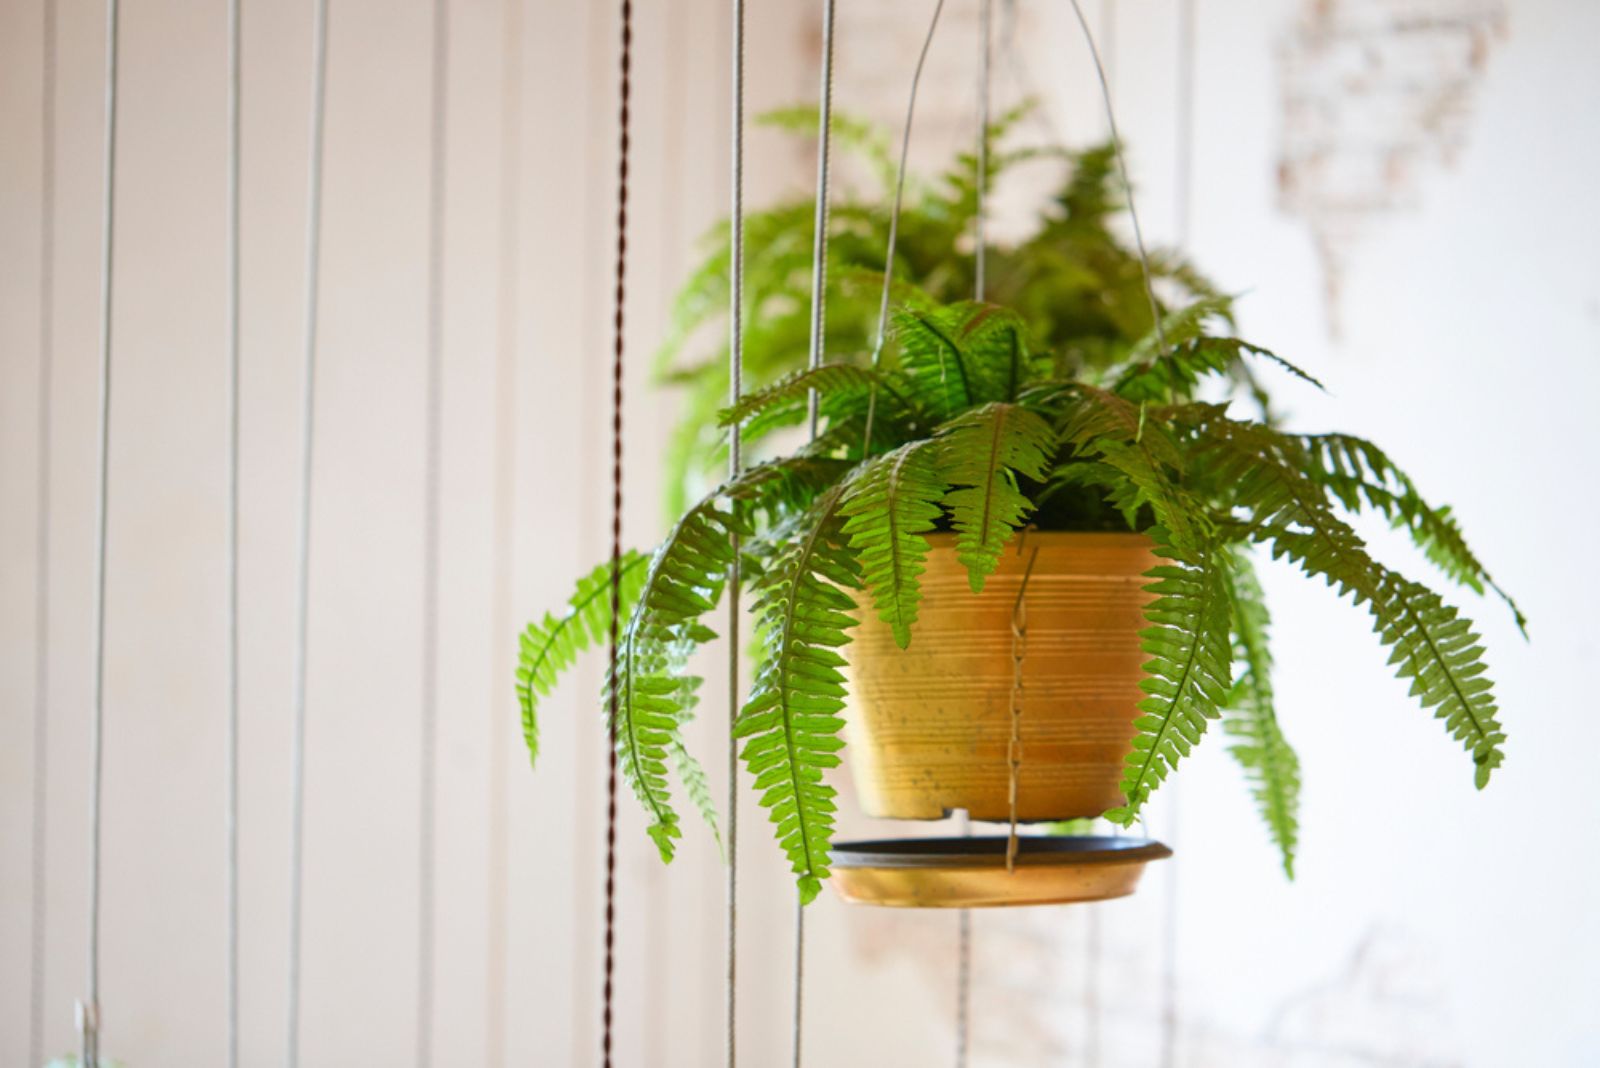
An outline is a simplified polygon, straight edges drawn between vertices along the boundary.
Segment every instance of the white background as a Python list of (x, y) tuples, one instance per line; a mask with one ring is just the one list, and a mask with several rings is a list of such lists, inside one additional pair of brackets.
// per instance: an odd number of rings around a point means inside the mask
[[(1278, 209), (1279, 57), (1297, 5), (1201, 0), (1192, 254), (1229, 291), (1248, 334), (1322, 376), (1332, 396), (1287, 390), (1296, 425), (1367, 434), (1383, 443), (1431, 495), (1455, 505), (1474, 546), (1531, 617), (1531, 643), (1492, 602), (1468, 605), (1485, 635), (1511, 740), (1506, 764), (1486, 793), (1438, 726), (1388, 676), (1362, 613), (1277, 567), (1267, 571), (1277, 621), (1280, 711), (1304, 762), (1306, 789), (1301, 877), (1291, 887), (1279, 873), (1234, 768), (1214, 738), (1151, 813), (1155, 834), (1176, 840), (1175, 882), (1153, 874), (1139, 897), (1099, 908), (976, 917), (975, 1064), (1155, 1064), (1165, 957), (1160, 936), (1168, 900), (1176, 907), (1180, 1062), (1186, 1065), (1589, 1064), (1600, 1061), (1600, 801), (1587, 785), (1600, 731), (1587, 670), (1595, 650), (1593, 397), (1600, 388), (1600, 10), (1578, 1), (1515, 4), (1473, 95), (1463, 150), (1418, 177), (1414, 207), (1375, 224), (1352, 253), (1331, 341), (1322, 275), (1306, 225)], [(444, 412), (437, 1065), (588, 1064), (596, 1061), (603, 767), (592, 663), (545, 707), (546, 758), (531, 774), (514, 727), (509, 668), (513, 628), (565, 596), (572, 575), (605, 553), (614, 27), (609, 5), (452, 3)], [(129, 2), (124, 13), (107, 644), (103, 1013), (106, 1053), (135, 1066), (218, 1064), (222, 1055), (224, 9), (174, 0)], [(305, 1065), (407, 1063), (413, 1052), (429, 13), (425, 6), (339, 0), (332, 5), (322, 334), (317, 400), (305, 940)], [(310, 6), (247, 2), (245, 16), (243, 583), (243, 1045), (247, 1065), (283, 1056), (290, 659)], [(72, 1048), (71, 1001), (82, 992), (102, 33), (98, 5), (61, 4), (52, 412), (46, 1050)], [(0, 3), (0, 1063), (26, 1058), (37, 451), (41, 28), (37, 3)], [(639, 545), (660, 533), (655, 464), (673, 401), (646, 387), (665, 300), (726, 197), (726, 36), (720, 4), (639, 5), (629, 331), (628, 538)], [(623, 799), (618, 1064), (716, 1064), (721, 1050), (721, 869), (693, 829), (664, 873)], [(850, 912), (827, 896), (808, 914), (807, 1064), (923, 1065), (951, 1056), (954, 922), (951, 916)], [(1174, 3), (1128, 0), (1118, 6), (1114, 77), (1147, 225), (1160, 242), (1173, 239)], [(786, 875), (754, 805), (743, 807), (740, 1039), (745, 1064), (788, 1057), (791, 900)], [(890, 32), (874, 10), (842, 5), (838, 106), (896, 120), (928, 3), (892, 5), (909, 24)], [(1024, 2), (1024, 74), (1073, 144), (1102, 136), (1083, 49), (1060, 5)], [(751, 109), (813, 98), (816, 24), (798, 5), (751, 5)], [(920, 158), (936, 160), (970, 114), (972, 5), (953, 0), (937, 47)], [(766, 132), (750, 134), (752, 199), (805, 187), (812, 156)], [(725, 704), (708, 694), (701, 743), (715, 779)], [(1387, 558), (1415, 558), (1378, 531)]]

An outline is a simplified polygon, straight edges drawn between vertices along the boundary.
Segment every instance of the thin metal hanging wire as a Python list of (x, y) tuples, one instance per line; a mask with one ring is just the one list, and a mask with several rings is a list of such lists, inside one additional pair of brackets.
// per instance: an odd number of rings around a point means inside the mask
[[(632, 43), (632, 0), (622, 0), (619, 75), (619, 145), (618, 152), (613, 369), (611, 568), (608, 677), (615, 677), (620, 637), (623, 469), (624, 332)], [(616, 751), (617, 691), (610, 686), (607, 757), (607, 824), (605, 874), (605, 922), (603, 978), (602, 1061), (604, 1068), (612, 1065), (613, 1035), (618, 760)]]
[[(512, 634), (516, 460), (515, 417), (518, 335), (517, 295), (520, 285), (522, 74), (522, 0), (505, 0), (502, 15), (502, 92), (496, 359), (495, 363), (494, 492), (491, 568), (494, 580), (490, 609), (491, 634), (497, 637)], [(490, 769), (487, 779), (489, 856), (485, 918), (487, 937), (485, 1015), (487, 1068), (502, 1068), (505, 1062), (509, 834), (506, 764), (501, 750), (507, 705), (491, 699), (488, 710)], [(511, 674), (512, 646), (509, 641), (494, 640), (490, 660), (491, 692), (497, 694)]]
[(308, 650), (310, 551), (316, 367), (317, 349), (326, 80), (328, 0), (313, 0), (312, 67), (305, 285), (299, 488), (299, 522), (296, 547), (296, 608), (293, 655), (291, 712), (289, 949), (286, 1036), (286, 1065), (291, 1068), (298, 1065), (302, 953), (306, 707)]
[(41, 52), (41, 126), (39, 286), (39, 356), (37, 393), (36, 543), (34, 655), (35, 661), (32, 755), (32, 801), (28, 1065), (40, 1065), (43, 1054), (47, 911), (49, 712), (51, 554), (53, 401), (56, 154), (56, 83), (57, 15), (55, 0), (43, 0)]
[(104, 164), (102, 197), (101, 288), (94, 553), (90, 746), (87, 977), (86, 999), (78, 1004), (78, 1025), (81, 1036), (81, 1064), (98, 1065), (100, 1021), (99, 996), (101, 873), (106, 576), (108, 528), (108, 481), (112, 367), (112, 325), (113, 313), (119, 5), (117, 0), (106, 0), (106, 58), (104, 96)]
[(1069, 0), (1089, 50), (1099, 85), (1114, 153), (1127, 199), (1129, 214), (1142, 271), (1142, 278), (1159, 350), (1164, 355), (1167, 351), (1164, 325), (1154, 290), (1149, 260), (1135, 203), (1135, 198), (1115, 117), (1108, 77), (1099, 52), (1079, 0)]
[[(889, 305), (894, 275), (895, 254), (907, 167), (907, 161), (917, 98), (923, 71), (945, 1), (937, 0), (929, 24), (912, 77), (898, 160), (895, 192), (891, 212), (882, 288), (871, 364), (874, 370), (879, 369), (886, 336)], [(877, 397), (877, 386), (875, 381), (870, 390), (862, 453), (866, 455), (870, 452)]]
[(424, 412), (424, 496), (419, 775), (418, 919), (415, 1060), (419, 1068), (432, 1064), (435, 973), (437, 756), (438, 624), (440, 593), (440, 501), (442, 470), (443, 300), (448, 97), (449, 12), (447, 0), (435, 0), (433, 7), (427, 275), (427, 342)]
[[(1174, 223), (1175, 242), (1180, 251), (1188, 251), (1194, 157), (1193, 133), (1195, 88), (1195, 0), (1178, 0), (1178, 21), (1177, 90), (1175, 130)], [(1165, 866), (1165, 901), (1162, 938), (1161, 1013), (1161, 1066), (1171, 1068), (1177, 1063), (1179, 1034), (1179, 997), (1177, 980), (1180, 866), (1175, 858)], [(1167, 788), (1168, 844), (1176, 850), (1181, 816), (1179, 782), (1175, 777)]]
[(227, 272), (226, 318), (227, 504), (225, 561), (226, 580), (225, 839), (225, 879), (226, 1065), (237, 1068), (239, 1051), (239, 656), (240, 364), (240, 196), (242, 72), (241, 51), (241, 0), (229, 0), (227, 14), (228, 31), (226, 216)]
[[(821, 366), (825, 344), (827, 257), (835, 12), (835, 0), (823, 0), (822, 46), (818, 130), (818, 162), (814, 224), (810, 338), (808, 366), (813, 369)], [(805, 907), (797, 901), (795, 915), (792, 1041), (792, 1064), (797, 1068), (802, 1064), (805, 939)], [(818, 392), (813, 388), (808, 391), (808, 427), (810, 440), (815, 441), (819, 430), (820, 400)]]
[[(738, 763), (734, 729), (739, 707), (740, 686), (739, 667), (741, 613), (741, 543), (735, 532), (728, 582), (729, 607), (728, 636), (728, 699), (726, 833), (727, 855), (725, 953), (725, 1065), (732, 1068), (737, 1064), (737, 916), (738, 884)], [(736, 406), (742, 395), (743, 353), (744, 218), (743, 201), (745, 12), (743, 0), (732, 0), (731, 112), (731, 200), (729, 330), (729, 403)], [(737, 478), (742, 470), (742, 424), (736, 421), (729, 429), (729, 478)]]
[[(987, 247), (986, 236), (986, 199), (989, 164), (988, 154), (991, 84), (991, 42), (992, 0), (980, 0), (978, 100), (974, 228), (974, 300), (981, 302), (985, 300)], [(958, 918), (957, 1017), (955, 1065), (959, 1068), (966, 1068), (970, 1052), (972, 918), (970, 909), (961, 909)], [(962, 835), (969, 838), (972, 832), (970, 814), (963, 813)]]

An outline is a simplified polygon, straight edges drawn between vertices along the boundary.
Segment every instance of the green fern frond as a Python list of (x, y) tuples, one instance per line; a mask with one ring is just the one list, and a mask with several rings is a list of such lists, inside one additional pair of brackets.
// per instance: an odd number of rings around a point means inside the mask
[(1509, 608), (1520, 631), (1526, 636), (1526, 618), (1509, 593), (1499, 586), (1468, 545), (1449, 507), (1433, 507), (1422, 497), (1413, 480), (1374, 443), (1350, 434), (1305, 435), (1298, 438), (1312, 464), (1307, 470), (1311, 478), (1326, 487), (1346, 510), (1354, 514), (1369, 508), (1381, 514), (1396, 527), (1405, 530), (1433, 564), (1454, 581), (1480, 594), (1491, 588)]
[(1278, 847), (1286, 875), (1292, 880), (1299, 832), (1298, 813), (1301, 782), (1299, 759), (1285, 737), (1276, 715), (1271, 675), (1273, 665), (1268, 642), (1270, 616), (1253, 566), (1245, 552), (1235, 549), (1230, 554), (1229, 578), (1234, 660), (1238, 667), (1222, 720), (1226, 733), (1235, 740), (1229, 750), (1246, 774), (1255, 801), (1274, 843)]
[(898, 347), (901, 366), (915, 388), (915, 397), (941, 421), (972, 406), (978, 396), (974, 375), (958, 339), (970, 313), (970, 308), (942, 308), (930, 310), (897, 308), (892, 317), (893, 337)]
[(829, 873), (829, 851), (834, 823), (834, 790), (823, 782), (823, 771), (837, 765), (846, 682), (840, 670), (845, 661), (836, 650), (847, 643), (854, 602), (846, 591), (860, 588), (858, 564), (843, 542), (838, 512), (846, 483), (841, 482), (823, 494), (795, 526), (790, 537), (751, 585), (759, 626), (759, 666), (750, 697), (739, 714), (733, 734), (746, 741), (741, 752), (796, 876), (802, 905), (814, 899)]
[(687, 748), (681, 737), (675, 736), (671, 744), (676, 770), (688, 796), (711, 831), (720, 854), (724, 848), (720, 833), (720, 822), (708, 779), (703, 768)]
[(1368, 608), (1382, 643), (1393, 648), (1392, 661), (1401, 677), (1414, 679), (1412, 690), (1426, 708), (1436, 708), (1454, 738), (1463, 741), (1475, 764), (1475, 783), (1481, 788), (1503, 760), (1504, 735), (1496, 720), (1481, 647), (1468, 622), (1426, 588), (1385, 569), (1371, 558), (1359, 536), (1334, 513), (1323, 486), (1304, 473), (1311, 466), (1299, 441), (1259, 424), (1247, 424), (1216, 417), (1202, 423), (1205, 453), (1213, 466), (1209, 473), (1249, 515), (1247, 531), (1252, 539), (1270, 544), (1273, 556), (1288, 558), (1309, 574), (1318, 575)]
[(1475, 765), (1474, 783), (1480, 790), (1486, 786), (1493, 770), (1503, 764), (1505, 735), (1498, 721), (1491, 680), (1485, 675), (1484, 650), (1468, 619), (1430, 590), (1395, 573), (1383, 571), (1380, 585), (1382, 604), (1388, 609), (1377, 618), (1376, 628), (1384, 645), (1393, 647), (1390, 663), (1396, 666), (1399, 678), (1411, 680), (1411, 693), (1426, 708), (1433, 709), (1453, 738), (1463, 743)]
[(882, 385), (881, 376), (870, 369), (846, 363), (828, 363), (790, 373), (763, 389), (745, 394), (735, 405), (722, 409), (718, 415), (718, 426), (725, 427), (745, 421), (771, 408), (795, 402), (805, 402), (812, 390), (821, 395), (842, 390), (868, 388), (876, 382)]
[(925, 534), (934, 529), (948, 485), (936, 465), (936, 447), (929, 441), (911, 443), (870, 461), (851, 482), (839, 510), (847, 517), (842, 530), (861, 563), (863, 581), (872, 592), (880, 617), (889, 625), (901, 649), (909, 645), (911, 629), (917, 618), (920, 595), (919, 579), (929, 547)]
[(1316, 378), (1271, 351), (1235, 338), (1194, 337), (1173, 344), (1168, 352), (1150, 357), (1127, 368), (1117, 380), (1113, 388), (1116, 393), (1135, 402), (1163, 403), (1191, 398), (1201, 380), (1212, 375), (1242, 376), (1245, 356), (1262, 358), (1319, 389), (1325, 388)]
[(1230, 609), (1224, 553), (1208, 542), (1197, 553), (1177, 549), (1163, 528), (1152, 529), (1157, 555), (1169, 561), (1146, 573), (1153, 581), (1144, 588), (1157, 596), (1145, 609), (1145, 617), (1152, 625), (1141, 632), (1141, 647), (1147, 655), (1141, 687), (1148, 696), (1141, 700), (1131, 752), (1125, 758), (1121, 789), (1126, 803), (1104, 814), (1106, 818), (1126, 826), (1133, 823), (1150, 795), (1200, 740), (1210, 720), (1218, 718), (1231, 684)]
[(1047, 420), (1019, 405), (998, 402), (981, 406), (945, 424), (938, 433), (937, 465), (940, 476), (952, 486), (942, 502), (949, 511), (956, 531), (956, 557), (968, 570), (972, 591), (981, 592), (987, 576), (997, 568), (1004, 545), (1033, 509), (1032, 502), (1018, 489), (1017, 476), (1043, 482), (1056, 439)]
[(650, 821), (647, 831), (666, 861), (674, 854), (673, 840), (681, 835), (667, 780), (667, 758), (692, 704), (695, 682), (683, 676), (683, 653), (686, 637), (702, 643), (713, 634), (698, 621), (719, 599), (733, 555), (732, 535), (752, 532), (737, 512), (719, 509), (720, 490), (691, 507), (652, 557), (635, 609), (618, 648), (615, 667), (608, 675), (604, 696), (621, 776), (637, 797)]
[[(579, 653), (609, 640), (612, 614), (611, 605), (612, 564), (608, 560), (580, 579), (568, 604), (570, 609), (559, 618), (548, 612), (541, 621), (529, 623), (519, 639), (519, 659), (516, 675), (516, 690), (521, 711), (522, 728), (531, 763), (536, 763), (539, 750), (538, 699), (549, 694), (561, 674), (571, 667)], [(620, 615), (631, 614), (639, 596), (650, 557), (629, 549), (620, 560)]]

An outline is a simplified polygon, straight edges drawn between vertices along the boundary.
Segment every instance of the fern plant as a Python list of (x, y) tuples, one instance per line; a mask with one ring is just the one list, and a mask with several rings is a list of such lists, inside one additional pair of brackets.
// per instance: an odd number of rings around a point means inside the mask
[[(978, 592), (1019, 530), (1121, 530), (1148, 534), (1160, 563), (1148, 573), (1143, 696), (1121, 775), (1123, 803), (1102, 815), (1126, 826), (1220, 719), (1287, 874), (1294, 873), (1301, 771), (1274, 704), (1268, 616), (1252, 561), (1263, 555), (1285, 560), (1364, 607), (1396, 673), (1467, 754), (1480, 789), (1502, 763), (1504, 738), (1481, 644), (1468, 621), (1431, 589), (1376, 560), (1349, 520), (1373, 511), (1410, 536), (1445, 579), (1480, 594), (1492, 590), (1523, 618), (1470, 549), (1450, 509), (1432, 504), (1376, 444), (1348, 435), (1298, 435), (1275, 424), (1257, 374), (1264, 369), (1316, 381), (1273, 353), (1232, 336), (1231, 307), (1186, 269), (1171, 268), (1157, 325), (1143, 301), (1116, 297), (1132, 258), (1110, 237), (1106, 158), (1087, 152), (1042, 230), (1082, 239), (1085, 291), (1111, 294), (1092, 312), (1073, 310), (1067, 282), (1038, 283), (1026, 245), (1010, 252), (1019, 306), (943, 300), (934, 289), (905, 283), (879, 360), (859, 358), (867, 327), (848, 303), (829, 328), (844, 357), (810, 370), (791, 366), (782, 314), (760, 312), (791, 284), (790, 267), (753, 270), (752, 338), (766, 337), (758, 383), (732, 406), (709, 413), (705, 424), (757, 438), (804, 420), (810, 394), (819, 396), (820, 433), (704, 492), (676, 513), (671, 531), (651, 555), (629, 554), (582, 577), (564, 615), (548, 615), (523, 633), (517, 686), (531, 755), (538, 757), (537, 705), (576, 656), (611, 633), (614, 580), (619, 646), (603, 697), (622, 775), (646, 813), (650, 837), (669, 861), (681, 832), (672, 776), (715, 832), (717, 823), (703, 774), (683, 741), (700, 681), (687, 672), (689, 652), (717, 637), (706, 623), (738, 563), (756, 636), (754, 683), (734, 722), (742, 759), (806, 902), (827, 878), (836, 801), (826, 773), (838, 763), (848, 699), (845, 668), (858, 602), (881, 616), (902, 648), (914, 640), (931, 533), (953, 532), (957, 557)], [(937, 232), (965, 210), (963, 163), (904, 220), (901, 233)], [(755, 256), (784, 257), (793, 226), (783, 207), (750, 220)], [(963, 274), (960, 255), (922, 263), (913, 239), (906, 274), (922, 281)], [(712, 303), (717, 273), (708, 267), (689, 284), (685, 304)], [(866, 248), (872, 214), (862, 207), (840, 225)], [(706, 364), (692, 383), (697, 396), (720, 379)], [(689, 451), (695, 469), (716, 450), (702, 442)], [(1256, 402), (1250, 415), (1233, 398), (1242, 391)], [(854, 132), (872, 159), (867, 132)]]

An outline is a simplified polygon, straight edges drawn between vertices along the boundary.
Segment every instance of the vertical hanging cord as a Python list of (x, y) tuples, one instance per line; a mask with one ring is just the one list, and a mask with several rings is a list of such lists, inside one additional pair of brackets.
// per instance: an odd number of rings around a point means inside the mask
[[(734, 532), (729, 578), (728, 666), (727, 815), (726, 835), (727, 851), (725, 955), (725, 1065), (732, 1068), (737, 1064), (737, 1014), (738, 764), (734, 728), (739, 706), (739, 643), (741, 619), (741, 547), (738, 534)], [(731, 226), (729, 320), (729, 403), (736, 406), (742, 394), (743, 352), (743, 260), (744, 4), (744, 0), (732, 0)], [(742, 469), (742, 425), (736, 421), (729, 429), (729, 478), (737, 478)]]
[(1167, 347), (1163, 321), (1153, 288), (1151, 268), (1135, 204), (1135, 198), (1115, 118), (1108, 78), (1093, 36), (1078, 0), (1069, 0), (1089, 50), (1100, 88), (1114, 153), (1128, 202), (1128, 209), (1142, 270), (1142, 278), (1159, 350), (1166, 355)]
[(112, 379), (111, 350), (114, 280), (114, 256), (119, 0), (107, 0), (101, 267), (101, 287), (94, 569), (94, 593), (91, 660), (92, 668), (90, 743), (87, 981), (86, 999), (78, 1004), (82, 1065), (94, 1066), (99, 1064), (99, 951), (101, 879), (101, 848), (106, 580), (108, 525), (108, 468)]
[(432, 1062), (435, 971), (437, 754), (438, 630), (440, 572), (440, 515), (442, 428), (443, 294), (448, 88), (448, 0), (434, 0), (432, 33), (427, 305), (427, 339), (424, 410), (424, 511), (422, 576), (421, 695), (420, 703), (417, 964), (415, 1059), (418, 1068), (429, 1068)]
[[(986, 200), (988, 172), (988, 129), (990, 120), (992, 0), (980, 0), (977, 159), (975, 180), (974, 251), (975, 300), (981, 302), (986, 298)], [(957, 1014), (955, 1065), (959, 1068), (966, 1068), (970, 1050), (972, 921), (970, 909), (961, 909), (958, 920)], [(963, 812), (962, 831), (964, 837), (971, 837), (971, 814)]]
[[(515, 419), (518, 324), (516, 296), (519, 289), (522, 18), (521, 0), (505, 0), (503, 12), (502, 109), (496, 359), (495, 365), (494, 506), (492, 558), (491, 635), (512, 634), (513, 527), (515, 516), (516, 457)], [(489, 701), (488, 847), (489, 851), (486, 910), (487, 952), (485, 983), (486, 1067), (502, 1068), (505, 1062), (509, 827), (508, 823), (506, 767), (502, 752), (506, 706), (499, 700)], [(491, 655), (492, 693), (497, 694), (512, 674), (510, 641), (494, 640)]]
[(237, 1068), (239, 1045), (239, 631), (240, 380), (240, 254), (241, 82), (241, 0), (229, 0), (227, 15), (228, 51), (227, 106), (228, 135), (226, 228), (227, 232), (226, 332), (227, 450), (226, 586), (225, 867), (226, 1068)]
[[(833, 73), (835, 0), (823, 0), (821, 79), (818, 130), (818, 160), (813, 242), (813, 265), (811, 295), (812, 313), (810, 330), (809, 367), (815, 368), (821, 365), (825, 346), (826, 308), (826, 291)], [(810, 439), (814, 440), (818, 434), (819, 396), (814, 388), (808, 394), (808, 422)]]
[(299, 489), (299, 520), (296, 549), (296, 608), (292, 676), (292, 708), (290, 788), (290, 840), (289, 941), (286, 1055), (287, 1068), (298, 1066), (302, 945), (306, 704), (308, 656), (309, 585), (316, 363), (317, 347), (326, 70), (328, 0), (313, 0), (312, 67), (306, 254)]
[(30, 963), (28, 1065), (41, 1064), (43, 1048), (47, 910), (49, 709), (51, 474), (54, 338), (53, 330), (55, 254), (56, 0), (44, 0), (42, 13), (40, 222), (39, 361), (37, 388), (37, 474), (35, 624), (35, 674), (32, 767), (32, 794)]
[[(835, 0), (823, 0), (822, 48), (818, 129), (818, 162), (814, 227), (809, 368), (821, 366), (825, 344), (827, 259), (835, 7)], [(804, 906), (797, 901), (795, 916), (795, 945), (793, 987), (792, 1064), (797, 1068), (802, 1065), (805, 925)], [(818, 393), (814, 388), (808, 391), (808, 436), (813, 442), (818, 434), (820, 410)]]
[[(876, 370), (880, 365), (886, 334), (889, 304), (893, 282), (895, 253), (907, 167), (908, 152), (920, 80), (945, 0), (937, 0), (912, 78), (898, 161), (895, 193), (891, 212), (883, 280), (871, 366)], [(869, 392), (869, 403), (865, 426), (862, 455), (866, 457), (870, 452), (877, 397), (877, 385), (875, 381)]]
[[(1181, 252), (1188, 252), (1193, 166), (1193, 132), (1195, 85), (1195, 0), (1178, 0), (1177, 110), (1175, 131), (1174, 218), (1175, 242)], [(1180, 867), (1175, 859), (1165, 866), (1165, 901), (1162, 938), (1161, 1013), (1161, 1067), (1172, 1068), (1177, 1063), (1179, 1030), (1178, 957), (1178, 898)], [(1167, 810), (1169, 816), (1166, 836), (1170, 847), (1177, 849), (1181, 807), (1178, 781), (1175, 777), (1168, 787)]]
[[(617, 239), (615, 265), (615, 293), (613, 366), (611, 584), (609, 664), (609, 677), (615, 677), (619, 640), (623, 474), (624, 324), (626, 263), (632, 32), (632, 0), (622, 0), (619, 84), (619, 152), (617, 182)], [(612, 1065), (615, 930), (617, 789), (618, 766), (616, 748), (617, 692), (609, 687), (606, 861), (605, 866), (605, 908), (602, 1063), (605, 1068)]]

